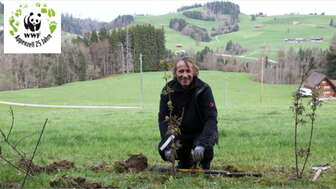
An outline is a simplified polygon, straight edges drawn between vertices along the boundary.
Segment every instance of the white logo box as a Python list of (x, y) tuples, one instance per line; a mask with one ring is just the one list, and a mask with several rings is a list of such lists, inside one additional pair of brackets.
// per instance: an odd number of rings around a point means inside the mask
[(6, 0), (4, 3), (4, 54), (21, 54), (44, 53), (61, 53), (61, 2), (53, 1), (28, 1)]

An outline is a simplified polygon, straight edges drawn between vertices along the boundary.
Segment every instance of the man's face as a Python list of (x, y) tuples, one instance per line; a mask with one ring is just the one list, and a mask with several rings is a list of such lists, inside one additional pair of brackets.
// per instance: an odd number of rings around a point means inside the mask
[(177, 61), (176, 70), (175, 76), (177, 80), (183, 88), (187, 88), (191, 83), (193, 79), (193, 67), (191, 63), (186, 63), (183, 61), (181, 59), (178, 63)]

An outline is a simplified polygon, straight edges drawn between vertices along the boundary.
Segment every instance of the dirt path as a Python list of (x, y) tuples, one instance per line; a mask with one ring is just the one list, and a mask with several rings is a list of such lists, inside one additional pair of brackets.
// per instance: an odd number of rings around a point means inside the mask
[(0, 104), (4, 104), (8, 105), (19, 106), (38, 107), (56, 108), (70, 108), (87, 109), (140, 109), (140, 107), (126, 106), (87, 106), (69, 105), (55, 105), (37, 104), (30, 104), (20, 103), (12, 102), (0, 101)]

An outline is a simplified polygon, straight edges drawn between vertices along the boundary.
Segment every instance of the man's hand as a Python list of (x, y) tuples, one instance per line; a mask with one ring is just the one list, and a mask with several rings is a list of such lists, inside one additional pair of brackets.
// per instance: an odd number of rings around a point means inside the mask
[(165, 150), (164, 152), (165, 158), (167, 161), (170, 161), (171, 152), (170, 148), (169, 150)]
[(202, 160), (203, 160), (204, 154), (204, 150), (206, 149), (202, 146), (196, 146), (194, 150), (193, 156), (193, 160), (197, 162), (198, 162)]

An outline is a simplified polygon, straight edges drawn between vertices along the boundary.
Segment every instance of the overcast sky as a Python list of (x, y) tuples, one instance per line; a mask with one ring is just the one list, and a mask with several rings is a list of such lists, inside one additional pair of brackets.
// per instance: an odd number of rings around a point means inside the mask
[[(176, 12), (176, 9), (186, 5), (192, 5), (196, 3), (201, 3), (203, 4), (214, 0), (204, 1), (206, 0), (56, 0), (61, 3), (63, 13), (71, 13), (73, 16), (83, 18), (90, 18), (102, 21), (111, 21), (119, 15), (132, 14), (144, 14), (159, 15), (171, 12)], [(289, 13), (298, 13), (302, 14), (317, 13), (319, 14), (324, 12), (328, 15), (336, 15), (336, 0), (232, 0), (231, 2), (238, 4), (242, 13), (253, 14), (260, 12), (266, 13), (268, 15), (277, 15)], [(0, 0), (2, 2), (5, 0)]]
[[(189, 0), (125, 0), (121, 1), (117, 0), (98, 0), (94, 1), (86, 0), (83, 1), (77, 0), (64, 1), (62, 12), (72, 13), (75, 16), (82, 18), (90, 17), (91, 18), (102, 21), (110, 21), (119, 15), (130, 14), (144, 14), (159, 15), (171, 12), (176, 12), (176, 9), (186, 5), (192, 5), (196, 3), (203, 3), (211, 1)], [(329, 15), (336, 15), (336, 1), (332, 0), (280, 0), (282, 1), (274, 0), (231, 0), (240, 6), (241, 12), (248, 14), (253, 14), (258, 12), (262, 12), (268, 15), (276, 15), (290, 13), (298, 13), (303, 14), (316, 13), (320, 13), (324, 12)]]

